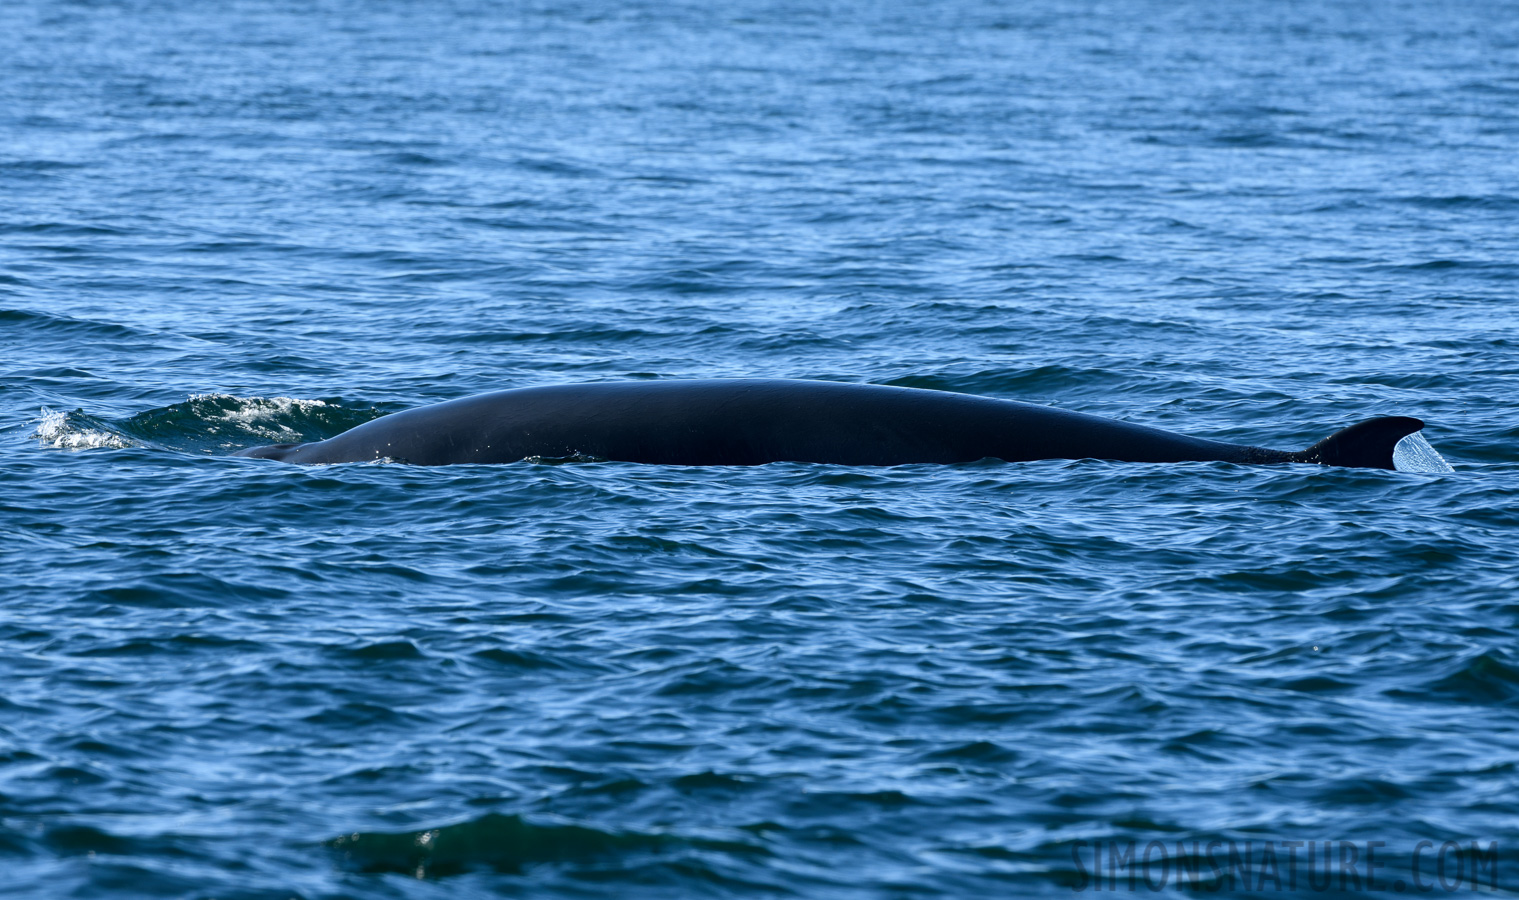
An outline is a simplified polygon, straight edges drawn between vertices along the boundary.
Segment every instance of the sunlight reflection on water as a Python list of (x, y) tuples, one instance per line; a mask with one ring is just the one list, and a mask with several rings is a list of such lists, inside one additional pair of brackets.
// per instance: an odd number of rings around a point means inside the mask
[(1420, 432), (1415, 432), (1399, 441), (1394, 449), (1393, 458), (1394, 466), (1399, 472), (1450, 473), (1454, 471), (1448, 463), (1429, 443)]

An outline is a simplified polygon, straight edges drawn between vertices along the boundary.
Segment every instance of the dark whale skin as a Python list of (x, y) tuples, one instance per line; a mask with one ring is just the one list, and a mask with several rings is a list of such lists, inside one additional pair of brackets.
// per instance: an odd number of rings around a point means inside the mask
[(306, 464), (327, 464), (387, 459), (416, 465), (495, 464), (534, 458), (578, 457), (666, 465), (755, 465), (784, 461), (864, 466), (970, 462), (990, 458), (1013, 462), (1046, 459), (1098, 459), (1150, 463), (1214, 460), (1249, 464), (1295, 462), (1391, 469), (1396, 441), (1424, 427), (1420, 420), (1402, 416), (1373, 419), (1345, 429), (1302, 452), (1284, 451), (1200, 439), (1150, 427), (1028, 403), (939, 391), (865, 384), (778, 379), (634, 381), (544, 386), (498, 391), (386, 415), (324, 441), (250, 448), (234, 455)]

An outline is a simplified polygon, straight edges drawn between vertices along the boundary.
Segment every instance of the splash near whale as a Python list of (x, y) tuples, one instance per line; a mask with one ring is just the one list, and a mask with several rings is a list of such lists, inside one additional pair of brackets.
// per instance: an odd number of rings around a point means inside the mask
[(1096, 459), (1148, 463), (1211, 461), (1257, 464), (1297, 462), (1346, 467), (1392, 469), (1397, 442), (1423, 428), (1420, 419), (1399, 416), (1374, 418), (1343, 429), (1302, 451), (1286, 451), (1207, 440), (1136, 424), (1022, 402), (924, 389), (804, 380), (753, 379), (617, 382), (531, 387), (484, 394), (386, 415), (322, 441), (247, 448), (234, 455), (306, 464), (328, 464), (386, 459), (423, 466), (481, 463), (508, 463), (534, 458), (584, 458), (666, 465), (757, 465), (783, 461), (865, 466), (972, 462), (989, 458), (1013, 462), (1047, 459)]

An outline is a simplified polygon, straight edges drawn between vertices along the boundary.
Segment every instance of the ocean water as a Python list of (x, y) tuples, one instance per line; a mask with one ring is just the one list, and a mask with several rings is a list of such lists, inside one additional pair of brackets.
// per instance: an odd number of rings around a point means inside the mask
[[(1503, 2), (690, 2), (12, 0), (0, 6), (0, 895), (19, 898), (936, 897), (1081, 896), (1134, 883), (1091, 878), (1133, 842), (1195, 865), (1210, 843), (1335, 850), (1342, 892), (1512, 892), (1519, 883), (1519, 310), (1519, 5)], [(1418, 415), (1432, 450), (1410, 471), (1059, 461), (870, 469), (796, 464), (696, 469), (595, 462), (425, 469), (389, 463), (300, 468), (227, 455), (251, 444), (322, 438), (394, 410), (506, 387), (596, 380), (744, 376), (817, 378), (934, 388), (1038, 402), (1224, 440), (1296, 449), (1369, 415)], [(1219, 893), (1319, 892), (1258, 859), (1202, 880)], [(1344, 881), (1344, 846), (1383, 853), (1379, 881)]]

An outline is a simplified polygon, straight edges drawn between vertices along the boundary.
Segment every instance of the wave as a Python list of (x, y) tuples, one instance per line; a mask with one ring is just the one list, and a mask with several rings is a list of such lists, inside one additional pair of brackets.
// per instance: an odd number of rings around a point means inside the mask
[(31, 436), (46, 445), (57, 449), (78, 450), (106, 448), (123, 449), (141, 445), (107, 424), (78, 410), (69, 414), (42, 406), (37, 429)]
[(47, 313), (21, 309), (0, 309), (0, 323), (9, 329), (24, 330), (38, 335), (83, 340), (115, 341), (151, 338), (156, 334), (149, 330), (116, 323), (77, 318), (61, 314)]
[(273, 443), (320, 441), (385, 414), (376, 408), (347, 408), (336, 400), (304, 399), (288, 397), (242, 397), (226, 394), (197, 394), (183, 402), (148, 410), (120, 420), (94, 416), (79, 410), (65, 412), (43, 407), (33, 437), (47, 447), (66, 450), (148, 448), (176, 451), (223, 454), (247, 447)]

